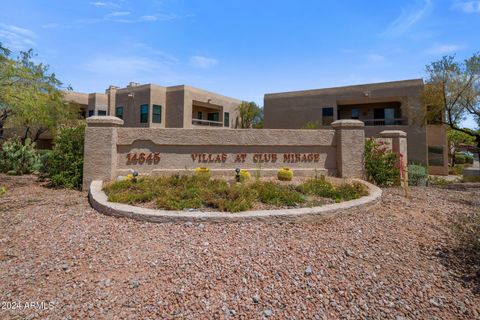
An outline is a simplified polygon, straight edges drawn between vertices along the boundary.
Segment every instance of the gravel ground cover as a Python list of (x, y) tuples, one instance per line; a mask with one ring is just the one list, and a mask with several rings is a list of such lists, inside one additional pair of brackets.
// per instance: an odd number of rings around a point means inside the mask
[[(457, 244), (450, 224), (455, 217), (480, 208), (480, 189), (472, 187), (457, 189), (412, 187), (412, 199), (404, 199), (400, 189), (386, 189), (380, 204), (368, 210), (362, 210), (309, 224), (289, 223), (191, 224), (153, 224), (105, 216), (94, 211), (88, 205), (85, 192), (46, 189), (31, 176), (15, 177), (0, 175), (0, 186), (7, 185), (8, 191), (0, 200), (0, 319), (313, 319), (358, 318), (381, 319), (478, 319), (480, 314), (480, 297), (476, 281), (467, 281), (449, 255)], [(25, 302), (37, 302), (36, 306), (25, 308)], [(12, 310), (12, 303), (18, 303), (23, 308)]]

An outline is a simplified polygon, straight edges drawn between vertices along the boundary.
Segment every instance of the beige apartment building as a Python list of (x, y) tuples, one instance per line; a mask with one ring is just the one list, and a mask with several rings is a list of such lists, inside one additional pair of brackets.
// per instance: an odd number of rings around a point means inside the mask
[(83, 117), (110, 115), (123, 119), (125, 127), (187, 128), (233, 128), (237, 117), (236, 108), (242, 101), (185, 85), (165, 87), (154, 84), (139, 84), (132, 82), (124, 88), (111, 86), (103, 93), (92, 93), (66, 92), (66, 99), (78, 103), (80, 106)]
[(310, 90), (268, 94), (264, 95), (264, 104), (265, 128), (272, 129), (298, 129), (303, 128), (310, 123), (315, 124), (319, 127), (329, 127), (333, 121), (344, 119), (357, 119), (365, 122), (365, 137), (375, 137), (383, 130), (401, 130), (407, 132), (408, 144), (408, 161), (427, 165), (431, 174), (448, 174), (448, 164), (446, 131), (444, 126), (425, 123), (421, 115), (423, 106), (421, 96), (424, 84), (422, 79), (409, 80)]

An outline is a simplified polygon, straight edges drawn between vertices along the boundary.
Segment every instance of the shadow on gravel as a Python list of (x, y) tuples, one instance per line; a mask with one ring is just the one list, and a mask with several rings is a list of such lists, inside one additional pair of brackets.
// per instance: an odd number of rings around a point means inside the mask
[(457, 275), (466, 287), (470, 288), (474, 294), (480, 294), (480, 198), (478, 195), (480, 184), (476, 184), (468, 186), (452, 187), (447, 189), (466, 191), (472, 191), (470, 199), (466, 200), (456, 199), (452, 197), (451, 201), (468, 205), (473, 207), (473, 211), (466, 213), (459, 212), (452, 217), (451, 226), (455, 237), (452, 245), (446, 248), (442, 248), (437, 255), (440, 261)]

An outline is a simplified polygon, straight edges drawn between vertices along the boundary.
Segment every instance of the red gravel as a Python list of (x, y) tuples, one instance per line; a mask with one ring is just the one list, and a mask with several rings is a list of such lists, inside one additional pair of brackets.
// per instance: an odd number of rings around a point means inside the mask
[[(478, 319), (480, 312), (480, 296), (461, 281), (459, 273), (444, 262), (444, 253), (455, 244), (451, 226), (452, 217), (479, 209), (480, 189), (454, 190), (431, 188), (413, 188), (411, 200), (404, 199), (399, 189), (386, 189), (381, 205), (373, 209), (360, 211), (311, 224), (274, 223), (208, 224), (153, 224), (105, 216), (89, 208), (84, 192), (45, 189), (31, 177), (12, 178), (0, 174), (0, 186), (5, 185), (10, 189), (0, 202), (0, 319), (84, 319), (88, 318), (135, 319), (183, 318), (188, 319), (220, 318), (258, 319), (268, 317), (272, 319), (337, 318), (408, 319), (457, 318)], [(11, 310), (12, 303), (31, 302), (46, 303), (47, 311), (33, 307)]]

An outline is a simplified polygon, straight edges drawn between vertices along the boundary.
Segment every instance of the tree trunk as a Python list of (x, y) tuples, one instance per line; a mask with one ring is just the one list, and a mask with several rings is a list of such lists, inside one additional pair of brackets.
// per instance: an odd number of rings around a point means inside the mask
[(29, 136), (30, 131), (30, 127), (26, 127), (25, 130), (25, 132), (23, 138), (22, 137), (21, 141), (24, 146), (26, 140)]
[(39, 139), (40, 135), (47, 131), (47, 130), (43, 128), (39, 128), (33, 137), (32, 141), (35, 142)]

